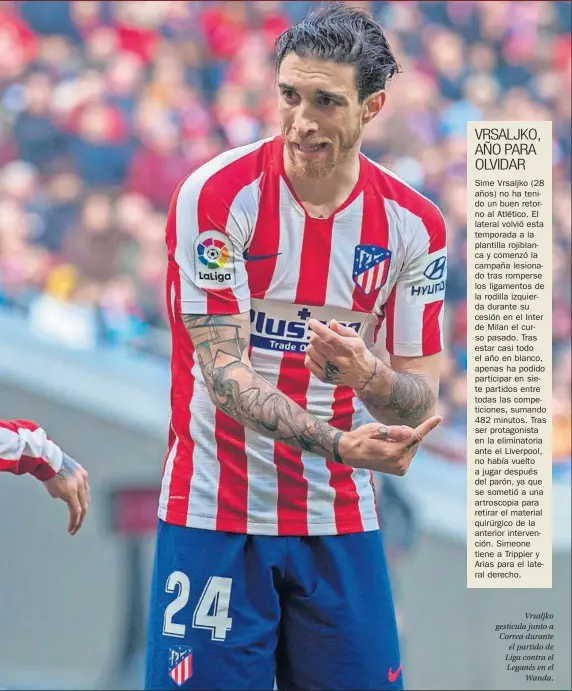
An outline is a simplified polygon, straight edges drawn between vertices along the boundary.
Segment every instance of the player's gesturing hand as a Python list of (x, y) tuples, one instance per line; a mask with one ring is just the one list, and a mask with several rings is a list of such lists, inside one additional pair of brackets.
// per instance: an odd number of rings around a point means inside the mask
[(375, 357), (367, 348), (363, 340), (355, 330), (341, 325), (333, 319), (327, 327), (313, 318), (308, 322), (312, 332), (305, 357), (305, 366), (320, 380), (332, 384), (350, 387), (357, 390), (362, 389), (372, 376), (375, 369)]
[(53, 498), (62, 500), (67, 504), (69, 512), (68, 532), (72, 535), (76, 534), (81, 527), (87, 514), (90, 498), (90, 491), (87, 471), (79, 464), (65, 454), (62, 466), (56, 476), (44, 482), (47, 491)]
[(431, 430), (435, 428), (443, 419), (439, 416), (433, 416), (425, 421), (415, 428), (404, 426), (386, 426), (380, 423), (368, 423), (351, 432), (344, 433), (341, 437), (339, 443), (339, 454), (344, 464), (354, 467), (366, 468), (388, 474), (401, 476), (405, 475), (417, 450), (418, 446)]

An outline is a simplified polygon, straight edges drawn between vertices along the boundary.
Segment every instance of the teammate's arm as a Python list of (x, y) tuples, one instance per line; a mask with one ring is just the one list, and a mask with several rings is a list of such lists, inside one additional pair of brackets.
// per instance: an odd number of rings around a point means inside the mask
[(366, 467), (385, 472), (400, 475), (405, 473), (417, 446), (424, 436), (440, 422), (440, 418), (433, 418), (416, 429), (395, 428), (374, 424), (365, 425), (352, 432), (342, 432), (311, 415), (253, 370), (248, 357), (250, 322), (248, 313), (233, 315), (181, 315), (193, 343), (209, 393), (214, 404), (227, 415), (243, 425), (265, 436), (284, 443), (297, 449), (310, 451), (320, 456), (358, 467)]
[(32, 421), (24, 420), (0, 420), (0, 471), (18, 475), (29, 474), (42, 481), (47, 480), (55, 476), (62, 466), (64, 461), (64, 453), (61, 448), (50, 439), (44, 429)]
[(68, 505), (69, 515), (68, 532), (73, 535), (80, 529), (88, 511), (90, 492), (87, 473), (78, 462), (72, 458), (50, 439), (44, 429), (35, 423), (27, 420), (0, 420), (0, 472), (9, 472), (16, 475), (29, 474), (41, 481), (52, 498), (60, 499)]

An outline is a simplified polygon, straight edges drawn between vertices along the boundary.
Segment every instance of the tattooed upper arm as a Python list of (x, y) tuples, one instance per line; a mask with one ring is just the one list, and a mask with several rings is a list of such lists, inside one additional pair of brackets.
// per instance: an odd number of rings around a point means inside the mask
[(216, 370), (237, 361), (249, 364), (248, 355), (248, 350), (250, 334), (250, 320), (248, 312), (234, 315), (183, 315), (182, 318), (194, 346), (207, 384), (212, 384), (213, 377)]

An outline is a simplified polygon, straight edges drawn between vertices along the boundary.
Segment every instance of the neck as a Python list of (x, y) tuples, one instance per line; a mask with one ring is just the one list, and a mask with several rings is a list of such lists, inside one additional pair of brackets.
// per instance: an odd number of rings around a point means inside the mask
[(283, 150), (285, 172), (296, 194), (301, 201), (316, 205), (325, 204), (337, 197), (348, 197), (359, 180), (360, 169), (359, 148), (350, 152), (344, 161), (339, 163), (327, 176), (319, 178), (301, 175), (295, 170), (285, 146)]

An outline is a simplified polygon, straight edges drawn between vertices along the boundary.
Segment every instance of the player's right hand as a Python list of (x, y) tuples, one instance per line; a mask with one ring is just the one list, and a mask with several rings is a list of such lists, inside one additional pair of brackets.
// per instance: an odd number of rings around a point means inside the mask
[(343, 462), (347, 465), (358, 468), (365, 468), (379, 472), (393, 475), (402, 476), (406, 474), (419, 445), (429, 432), (435, 428), (443, 419), (439, 416), (434, 416), (427, 419), (416, 428), (404, 426), (387, 426), (381, 423), (369, 423), (361, 426), (355, 430), (343, 434), (339, 443), (339, 452)]
[(67, 504), (69, 512), (68, 532), (72, 535), (76, 534), (81, 527), (87, 514), (90, 498), (90, 491), (87, 472), (79, 463), (65, 456), (63, 467), (57, 475), (43, 483), (52, 498), (63, 500)]

